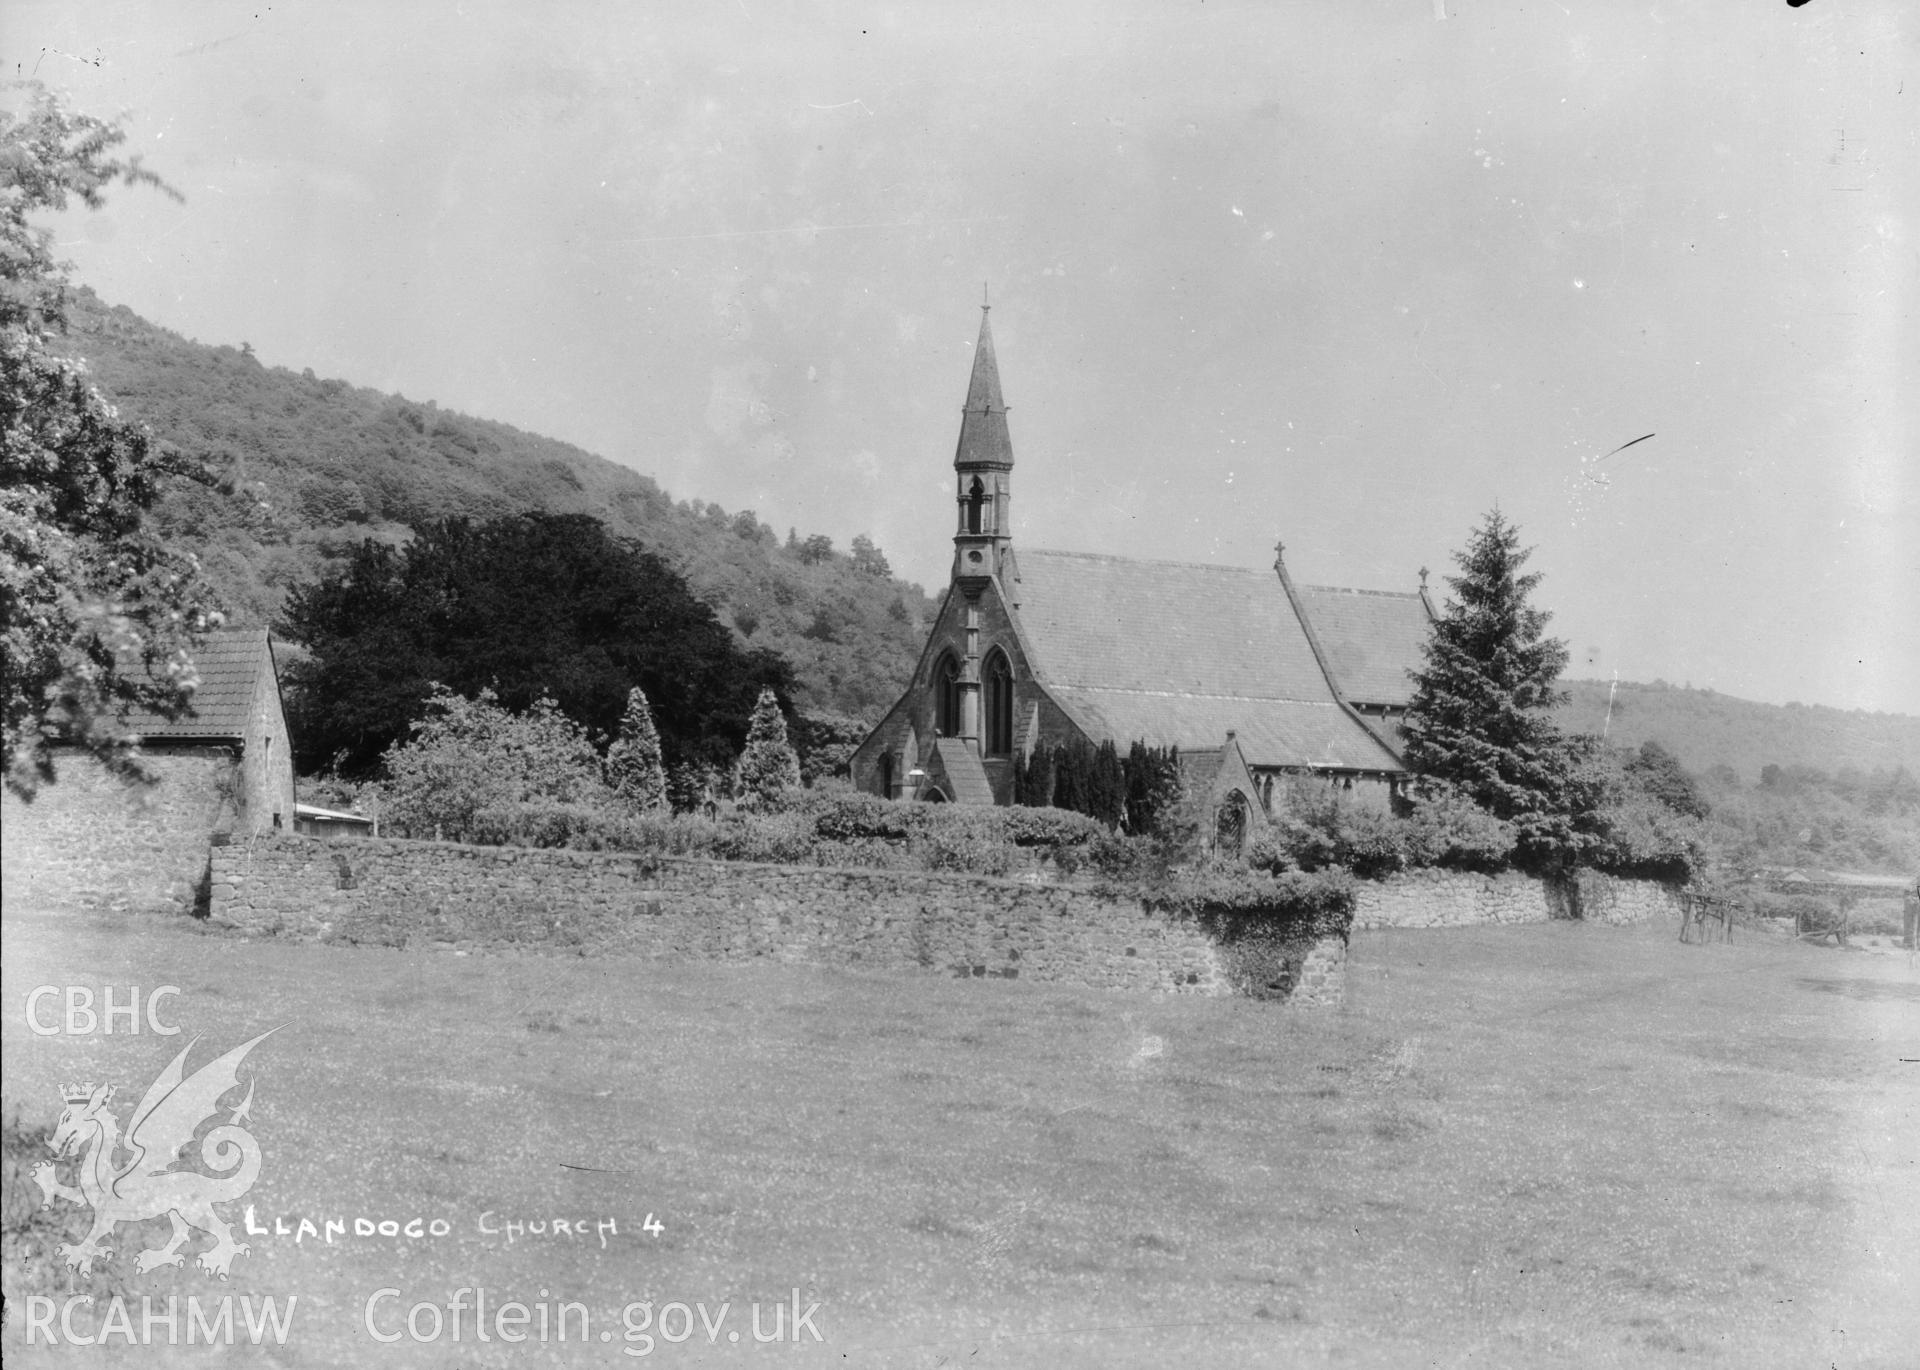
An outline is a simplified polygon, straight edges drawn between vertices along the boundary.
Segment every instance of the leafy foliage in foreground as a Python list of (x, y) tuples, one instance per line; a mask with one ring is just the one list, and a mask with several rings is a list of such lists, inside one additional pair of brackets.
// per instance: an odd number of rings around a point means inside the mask
[(189, 651), (195, 636), (219, 621), (194, 559), (167, 545), (148, 513), (169, 486), (212, 486), (212, 475), (117, 415), (79, 365), (55, 352), (70, 317), (67, 266), (52, 257), (52, 232), (29, 222), (29, 215), (62, 211), (74, 199), (95, 210), (114, 181), (168, 188), (135, 160), (113, 155), (126, 136), (117, 125), (68, 110), (41, 87), (25, 86), (25, 109), (0, 109), (0, 445), (0, 680), (4, 680), (3, 773), (6, 786), (25, 797), (54, 778), (53, 741), (78, 745), (129, 780), (143, 775), (125, 718), (135, 706), (175, 718), (186, 708), (197, 680)]
[(751, 510), (729, 511), (698, 499), (676, 501), (645, 475), (555, 440), (418, 401), (260, 363), (249, 348), (192, 343), (82, 289), (75, 294), (66, 355), (86, 356), (100, 386), (129, 419), (149, 425), (160, 438), (204, 454), (235, 493), (230, 497), (168, 495), (155, 505), (155, 527), (170, 545), (197, 553), (219, 597), (240, 623), (265, 624), (279, 617), (287, 586), (315, 579), (370, 537), (395, 546), (408, 540), (411, 528), (460, 517), (477, 523), (521, 513), (593, 516), (615, 537), (636, 539), (675, 571), (741, 645), (768, 648), (793, 664), (797, 699), (808, 710), (873, 719), (896, 699), (912, 669), (932, 607), (921, 588), (890, 577), (883, 553), (862, 536), (849, 556), (820, 536), (788, 545)]

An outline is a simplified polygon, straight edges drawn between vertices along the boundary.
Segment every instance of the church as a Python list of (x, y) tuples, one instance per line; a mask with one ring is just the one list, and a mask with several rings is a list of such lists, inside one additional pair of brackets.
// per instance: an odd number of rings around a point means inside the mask
[(985, 306), (955, 453), (957, 524), (951, 582), (905, 693), (855, 752), (851, 768), (857, 789), (895, 798), (976, 804), (1012, 803), (1016, 758), (1072, 741), (1179, 748), (1190, 786), (1197, 784), (1215, 807), (1258, 825), (1273, 812), (1277, 782), (1287, 775), (1315, 775), (1386, 806), (1408, 778), (1397, 727), (1412, 693), (1408, 670), (1420, 667), (1434, 612), (1425, 587), (1406, 593), (1297, 585), (1279, 548), (1270, 571), (1015, 547), (1011, 510), (1013, 448)]

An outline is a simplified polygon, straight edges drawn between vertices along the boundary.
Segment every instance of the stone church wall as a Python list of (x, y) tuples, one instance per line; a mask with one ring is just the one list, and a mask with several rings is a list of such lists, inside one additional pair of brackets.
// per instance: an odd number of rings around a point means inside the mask
[[(1230, 993), (1247, 974), (1241, 960), (1191, 921), (1149, 913), (1135, 903), (1103, 899), (1084, 889), (932, 873), (815, 868), (377, 839), (337, 844), (278, 834), (214, 849), (211, 913), (239, 927), (294, 936), (389, 944), (532, 943), (603, 952), (725, 960), (768, 958), (789, 962), (1069, 983), (1105, 988), (1216, 995)], [(1290, 947), (1284, 991), (1294, 1003), (1330, 1005), (1344, 995), (1344, 943)]]
[[(951, 595), (929, 633), (929, 646), (901, 700), (856, 752), (852, 760), (853, 784), (859, 791), (880, 793), (880, 755), (900, 752), (910, 726), (923, 750), (934, 738), (935, 718), (933, 675), (943, 652), (963, 661), (966, 647), (965, 598), (957, 592)], [(995, 587), (989, 586), (979, 597), (979, 646), (982, 662), (996, 646), (1007, 653), (1014, 677), (1014, 739), (1016, 750), (1025, 744), (1031, 711), (1038, 704), (1038, 737), (1041, 747), (1057, 746), (1078, 735), (1078, 729), (1033, 680), (1032, 670), (1019, 645), (1008, 609)], [(1012, 758), (982, 757), (982, 765), (993, 788), (996, 803), (1005, 804), (1012, 800), (1014, 764)], [(897, 777), (916, 762), (911, 756), (896, 771)]]

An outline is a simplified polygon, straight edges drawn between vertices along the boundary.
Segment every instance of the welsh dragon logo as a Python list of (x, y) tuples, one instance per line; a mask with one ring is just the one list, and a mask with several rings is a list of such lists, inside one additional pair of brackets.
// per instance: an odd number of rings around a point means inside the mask
[(241, 1123), (249, 1118), (254, 1086), (250, 1077), (245, 1099), (201, 1139), (200, 1159), (215, 1175), (173, 1169), (201, 1126), (220, 1113), (220, 1100), (239, 1085), (238, 1065), (274, 1028), (185, 1076), (185, 1062), (200, 1038), (196, 1035), (150, 1085), (122, 1131), (111, 1105), (116, 1086), (87, 1083), (63, 1087), (65, 1107), (47, 1144), (58, 1159), (80, 1155), (77, 1188), (58, 1182), (55, 1162), (41, 1162), (32, 1173), (48, 1208), (56, 1198), (94, 1210), (92, 1229), (79, 1244), (62, 1243), (55, 1254), (79, 1276), (89, 1276), (94, 1261), (110, 1259), (114, 1250), (102, 1244), (121, 1222), (138, 1222), (166, 1215), (172, 1220), (172, 1238), (162, 1247), (140, 1251), (133, 1263), (138, 1274), (184, 1263), (183, 1247), (196, 1227), (212, 1236), (215, 1243), (196, 1258), (200, 1269), (226, 1279), (233, 1257), (250, 1253), (249, 1245), (234, 1242), (231, 1225), (213, 1207), (244, 1195), (256, 1181), (261, 1163), (260, 1145)]

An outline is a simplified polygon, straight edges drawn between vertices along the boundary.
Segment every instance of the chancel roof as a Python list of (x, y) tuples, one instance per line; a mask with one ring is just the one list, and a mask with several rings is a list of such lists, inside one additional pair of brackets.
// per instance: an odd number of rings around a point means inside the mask
[(1040, 682), (1091, 736), (1110, 738), (1123, 747), (1135, 739), (1157, 746), (1215, 746), (1233, 730), (1249, 765), (1402, 770), (1397, 758), (1338, 705), (1277, 576), (1270, 571), (1023, 549), (1018, 553), (1016, 579), (1008, 585)]
[(1367, 591), (1318, 586), (1300, 587), (1301, 597), (1340, 690), (1351, 703), (1404, 707), (1411, 698), (1413, 687), (1407, 673), (1422, 666), (1431, 624), (1425, 604), (1418, 593)]

